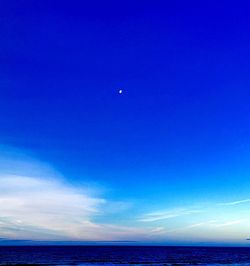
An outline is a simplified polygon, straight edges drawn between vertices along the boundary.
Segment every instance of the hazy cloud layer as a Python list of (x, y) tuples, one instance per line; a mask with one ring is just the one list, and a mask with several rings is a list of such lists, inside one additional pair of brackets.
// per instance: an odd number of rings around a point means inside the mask
[[(250, 218), (247, 206), (248, 199), (223, 203), (196, 204), (185, 208), (174, 208), (144, 213), (135, 202), (108, 200), (94, 189), (70, 184), (62, 175), (49, 165), (35, 160), (30, 156), (24, 156), (16, 151), (10, 151), (6, 149), (0, 149), (0, 238), (8, 241), (15, 240), (68, 241), (141, 241), (172, 243), (187, 241), (238, 241), (244, 241), (248, 236), (250, 228), (249, 224)], [(136, 215), (128, 215), (131, 207)], [(236, 204), (241, 204), (235, 209)]]

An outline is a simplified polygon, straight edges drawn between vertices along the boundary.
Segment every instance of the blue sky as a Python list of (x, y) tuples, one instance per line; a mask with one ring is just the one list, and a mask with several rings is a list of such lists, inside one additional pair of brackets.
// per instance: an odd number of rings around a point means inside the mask
[(87, 4), (80, 1), (16, 1), (1, 1), (0, 84), (0, 190), (0, 238), (12, 240), (89, 241), (120, 241), (127, 240), (145, 242), (179, 244), (198, 243), (247, 244), (246, 238), (250, 237), (250, 206), (249, 156), (250, 140), (249, 79), (250, 45), (248, 4), (237, 5), (222, 1), (206, 3), (181, 1), (169, 3), (156, 1), (149, 3), (138, 2), (94, 1)]

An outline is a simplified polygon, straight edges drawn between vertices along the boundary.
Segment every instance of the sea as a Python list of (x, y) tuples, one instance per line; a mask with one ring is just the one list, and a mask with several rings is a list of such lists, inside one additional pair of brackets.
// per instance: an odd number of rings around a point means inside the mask
[(237, 266), (242, 265), (250, 265), (250, 248), (238, 247), (177, 247), (155, 246), (0, 246), (0, 265), (65, 265), (138, 265), (172, 265), (176, 266), (181, 265), (233, 265)]

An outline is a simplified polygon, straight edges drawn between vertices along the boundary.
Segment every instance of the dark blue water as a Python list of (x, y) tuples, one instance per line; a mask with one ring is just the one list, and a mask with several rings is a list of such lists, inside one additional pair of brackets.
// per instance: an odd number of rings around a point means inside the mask
[(140, 246), (14, 246), (0, 247), (0, 265), (86, 265), (177, 265), (250, 265), (250, 248), (200, 247), (172, 247)]

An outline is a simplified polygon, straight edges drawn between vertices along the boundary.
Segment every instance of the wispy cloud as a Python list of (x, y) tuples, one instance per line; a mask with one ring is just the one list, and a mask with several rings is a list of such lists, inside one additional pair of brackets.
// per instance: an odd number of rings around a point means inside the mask
[(200, 227), (204, 226), (208, 227), (206, 226), (216, 223), (216, 220), (208, 220), (210, 221), (200, 222), (196, 223), (182, 227), (171, 229), (166, 231), (166, 233), (177, 232), (181, 231), (185, 231), (191, 229)]
[(250, 199), (245, 199), (243, 200), (234, 201), (230, 202), (223, 203), (219, 203), (216, 205), (225, 206), (229, 206), (236, 205), (244, 203), (246, 203), (250, 202)]
[(200, 213), (201, 211), (202, 210), (190, 209), (173, 209), (175, 210), (170, 210), (158, 212), (154, 212), (146, 214), (142, 217), (138, 220), (140, 221), (145, 222), (154, 222), (156, 221), (168, 219), (191, 214)]
[(240, 220), (227, 221), (223, 223), (214, 224), (215, 227), (221, 227), (230, 226), (238, 224), (240, 224), (246, 220), (242, 219), (238, 219)]

